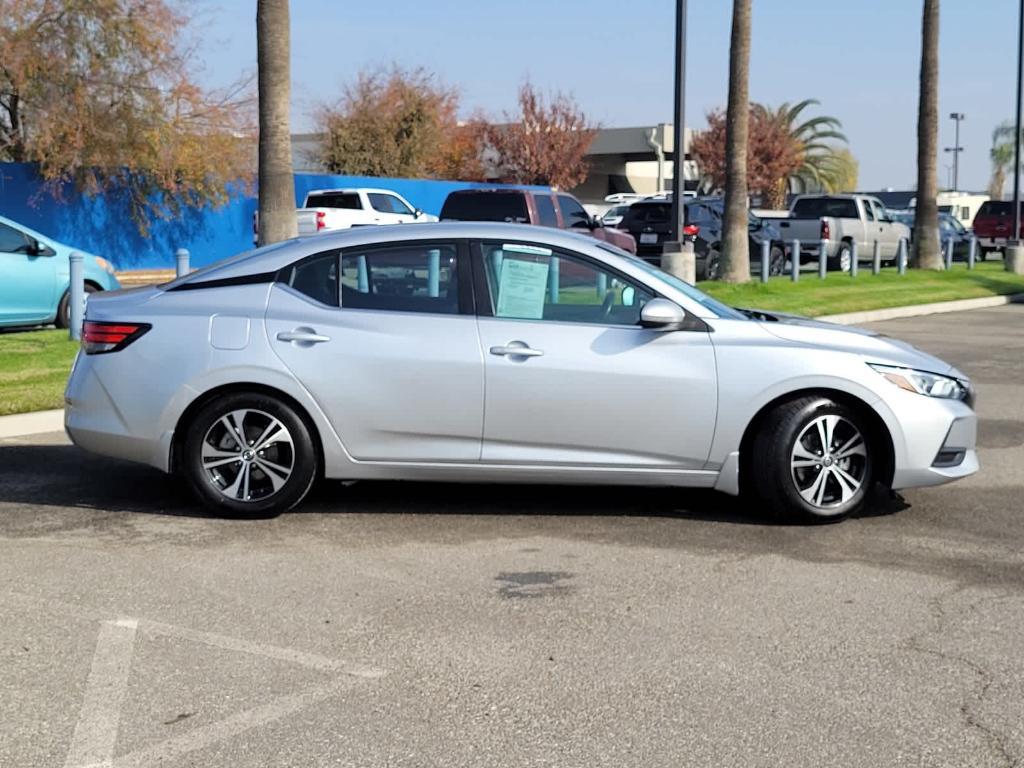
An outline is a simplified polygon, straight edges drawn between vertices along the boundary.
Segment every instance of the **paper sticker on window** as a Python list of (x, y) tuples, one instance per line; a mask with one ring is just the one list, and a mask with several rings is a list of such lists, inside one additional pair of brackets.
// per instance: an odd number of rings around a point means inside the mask
[(542, 319), (548, 280), (549, 266), (548, 262), (540, 263), (511, 258), (505, 258), (502, 263), (496, 312), (497, 317), (529, 319)]

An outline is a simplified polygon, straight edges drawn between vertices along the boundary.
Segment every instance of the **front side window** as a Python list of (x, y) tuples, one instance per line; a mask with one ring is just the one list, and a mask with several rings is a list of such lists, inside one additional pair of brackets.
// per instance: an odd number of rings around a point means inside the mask
[(459, 313), (457, 263), (457, 251), (455, 244), (409, 243), (400, 245), (364, 250), (348, 249), (343, 253), (341, 261), (341, 309), (363, 309), (451, 314)]
[(641, 307), (654, 296), (650, 291), (605, 270), (580, 257), (541, 246), (510, 243), (484, 243), (483, 248), (484, 267), (494, 318), (590, 323), (610, 325), (638, 325)]
[(411, 215), (412, 211), (403, 202), (393, 195), (382, 193), (369, 193), (368, 197), (371, 207), (378, 212)]
[(590, 216), (578, 201), (571, 196), (562, 194), (558, 195), (559, 203), (561, 209), (565, 228), (589, 228)]
[(338, 307), (338, 254), (336, 250), (308, 258), (283, 270), (280, 281), (302, 294), (322, 304)]
[(9, 253), (28, 253), (30, 250), (30, 243), (28, 238), (21, 232), (9, 226), (0, 223), (0, 252)]
[(871, 221), (875, 221), (875, 216), (870, 201), (865, 200), (863, 203), (863, 207), (866, 220)]

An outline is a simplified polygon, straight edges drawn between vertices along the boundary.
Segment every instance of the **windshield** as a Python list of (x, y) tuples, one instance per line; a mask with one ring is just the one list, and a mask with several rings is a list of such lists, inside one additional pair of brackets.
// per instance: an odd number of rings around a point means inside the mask
[(622, 249), (604, 242), (597, 242), (598, 247), (624, 258), (647, 273), (660, 279), (702, 306), (724, 319), (734, 319), (745, 320), (749, 318), (739, 311), (716, 300), (691, 285), (672, 275), (652, 265), (646, 261)]

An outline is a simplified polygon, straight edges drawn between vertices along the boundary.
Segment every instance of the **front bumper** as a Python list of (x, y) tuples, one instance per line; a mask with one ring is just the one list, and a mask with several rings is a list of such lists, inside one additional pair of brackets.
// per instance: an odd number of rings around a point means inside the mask
[(933, 399), (910, 393), (902, 393), (912, 400), (897, 410), (903, 438), (902, 450), (896, 450), (892, 488), (899, 489), (939, 485), (971, 475), (978, 471), (979, 463), (976, 451), (977, 416), (968, 404), (960, 401)]

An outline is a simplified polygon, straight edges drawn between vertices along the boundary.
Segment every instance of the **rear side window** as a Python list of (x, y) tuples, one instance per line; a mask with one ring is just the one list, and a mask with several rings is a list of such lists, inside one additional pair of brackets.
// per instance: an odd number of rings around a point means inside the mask
[(346, 209), (358, 210), (362, 208), (358, 193), (318, 193), (307, 196), (306, 207), (314, 208), (318, 207), (323, 208)]
[(457, 250), (454, 244), (411, 243), (362, 251), (346, 250), (341, 257), (341, 305), (343, 309), (361, 309), (449, 314), (459, 314), (457, 263)]
[(824, 216), (839, 218), (860, 218), (855, 200), (850, 198), (802, 198), (795, 203), (792, 211), (795, 217), (804, 218), (819, 218)]
[(543, 194), (535, 194), (534, 199), (538, 214), (538, 222), (541, 226), (558, 227), (558, 220), (552, 196)]
[(322, 304), (338, 307), (338, 251), (332, 251), (311, 257), (289, 267), (283, 271), (280, 281), (297, 291)]
[(472, 192), (468, 193), (452, 193), (447, 197), (439, 218), (446, 220), (511, 222), (529, 223), (529, 215), (524, 193), (520, 192)]

